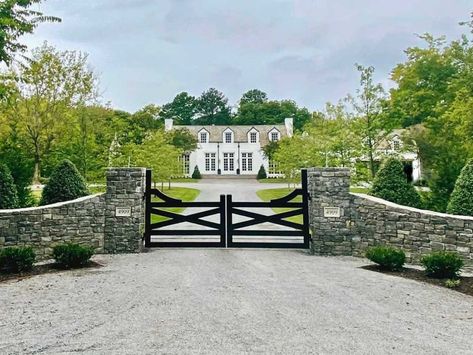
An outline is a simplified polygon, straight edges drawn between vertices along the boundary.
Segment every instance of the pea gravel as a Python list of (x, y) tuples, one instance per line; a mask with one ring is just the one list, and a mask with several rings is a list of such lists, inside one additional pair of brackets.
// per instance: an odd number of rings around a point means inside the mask
[(327, 258), (311, 256), (303, 251), (198, 249), (155, 250), (148, 253), (112, 256), (97, 256), (95, 260), (104, 264), (103, 268), (60, 272), (0, 284), (0, 354), (195, 354), (230, 354), (253, 353), (292, 354), (471, 354), (473, 350), (473, 298), (450, 290), (361, 269), (365, 261), (351, 258)]

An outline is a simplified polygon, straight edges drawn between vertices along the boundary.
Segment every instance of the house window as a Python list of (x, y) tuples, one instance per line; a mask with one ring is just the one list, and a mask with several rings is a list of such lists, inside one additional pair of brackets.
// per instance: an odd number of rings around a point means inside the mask
[(225, 143), (232, 143), (232, 133), (230, 132), (225, 132)]
[(205, 171), (215, 171), (216, 169), (216, 153), (205, 153)]
[(183, 174), (185, 175), (189, 175), (190, 173), (190, 158), (189, 154), (184, 154), (182, 157), (182, 162)]
[(278, 132), (271, 132), (271, 141), (273, 141), (274, 142), (279, 140), (279, 136)]
[(399, 151), (400, 149), (400, 142), (398, 140), (394, 140), (396, 141), (393, 141), (393, 148), (395, 151)]
[(269, 162), (268, 173), (271, 175), (277, 175), (281, 174), (281, 171), (280, 171), (277, 163), (271, 160)]
[(253, 171), (253, 164), (252, 153), (242, 153), (242, 171)]
[(205, 132), (201, 132), (200, 135), (200, 143), (207, 143), (207, 133)]
[(257, 133), (255, 132), (250, 132), (250, 143), (257, 143)]
[(223, 156), (223, 170), (226, 171), (234, 171), (234, 153), (224, 153)]

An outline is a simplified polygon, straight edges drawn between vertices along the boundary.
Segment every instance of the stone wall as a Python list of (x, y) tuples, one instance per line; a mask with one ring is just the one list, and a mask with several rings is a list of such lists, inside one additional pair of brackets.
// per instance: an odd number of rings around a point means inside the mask
[(0, 248), (11, 246), (32, 246), (35, 250), (39, 259), (44, 259), (50, 256), (54, 245), (66, 242), (73, 242), (93, 246), (97, 252), (103, 252), (104, 243), (103, 232), (105, 199), (104, 195), (82, 197), (76, 200), (48, 205), (43, 207), (8, 210), (0, 210)]
[[(110, 253), (137, 252), (141, 250), (144, 220), (144, 202), (145, 176), (146, 170), (142, 168), (112, 168), (107, 171), (107, 190), (105, 194), (84, 197), (74, 200), (40, 207), (6, 210), (0, 210), (0, 248), (11, 246), (31, 246), (35, 249), (39, 260), (49, 258), (54, 245), (69, 242), (93, 246), (97, 253)], [(121, 209), (122, 216), (117, 216), (117, 209)], [(127, 210), (130, 212), (128, 217)]]
[[(361, 194), (353, 194), (349, 193), (350, 179), (349, 169), (325, 168), (310, 169), (308, 173), (309, 191), (311, 196), (310, 209), (310, 216), (311, 229), (313, 235), (312, 252), (321, 255), (349, 255), (362, 256), (367, 248), (374, 245), (383, 244), (401, 248), (406, 252), (409, 262), (418, 263), (422, 256), (433, 251), (442, 250), (456, 251), (461, 255), (469, 266), (473, 265), (473, 217), (456, 216), (402, 206), (377, 198)], [(324, 211), (324, 207), (331, 207), (340, 208), (340, 217), (328, 216)]]

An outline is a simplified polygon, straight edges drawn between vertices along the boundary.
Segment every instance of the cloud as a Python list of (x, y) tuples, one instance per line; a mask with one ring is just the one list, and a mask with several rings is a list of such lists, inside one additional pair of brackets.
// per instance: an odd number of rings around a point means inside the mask
[(227, 95), (234, 104), (246, 89), (261, 88), (273, 99), (290, 98), (312, 109), (319, 109), (328, 100), (335, 101), (356, 89), (358, 81), (354, 63), (376, 66), (378, 80), (387, 83), (390, 70), (404, 58), (403, 49), (419, 44), (416, 33), (432, 32), (436, 35), (445, 34), (454, 39), (463, 31), (457, 24), (468, 17), (471, 10), (471, 0), (457, 0), (448, 4), (443, 0), (400, 0), (393, 2), (374, 0), (257, 0), (90, 0), (74, 1), (48, 0), (40, 7), (45, 13), (60, 16), (64, 21), (60, 24), (42, 24), (26, 42), (31, 45), (38, 45), (45, 39), (63, 49), (78, 49), (90, 53), (90, 61), (101, 75), (106, 98), (122, 109), (135, 110), (147, 103), (161, 104), (170, 100), (181, 90), (197, 95), (213, 85)]

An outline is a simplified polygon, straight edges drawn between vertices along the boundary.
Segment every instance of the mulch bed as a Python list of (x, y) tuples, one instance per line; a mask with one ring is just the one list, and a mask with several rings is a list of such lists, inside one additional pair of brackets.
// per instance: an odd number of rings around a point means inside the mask
[[(404, 268), (400, 271), (396, 272), (392, 271), (388, 271), (380, 269), (377, 265), (368, 265), (360, 268), (364, 269), (377, 272), (400, 277), (427, 283), (446, 288), (445, 283), (446, 279), (437, 279), (431, 278), (426, 276), (424, 271), (411, 268)], [(459, 286), (454, 288), (449, 288), (449, 289), (469, 295), (473, 297), (473, 277), (460, 277), (459, 279), (461, 282)]]
[[(20, 281), (24, 279), (29, 278), (33, 276), (44, 274), (55, 273), (63, 271), (66, 271), (66, 269), (60, 268), (57, 264), (53, 263), (46, 264), (42, 264), (33, 266), (33, 270), (21, 273), (3, 273), (5, 272), (0, 273), (0, 283), (12, 280)], [(103, 266), (103, 265), (93, 261), (89, 261), (88, 264), (79, 269), (98, 268)]]

